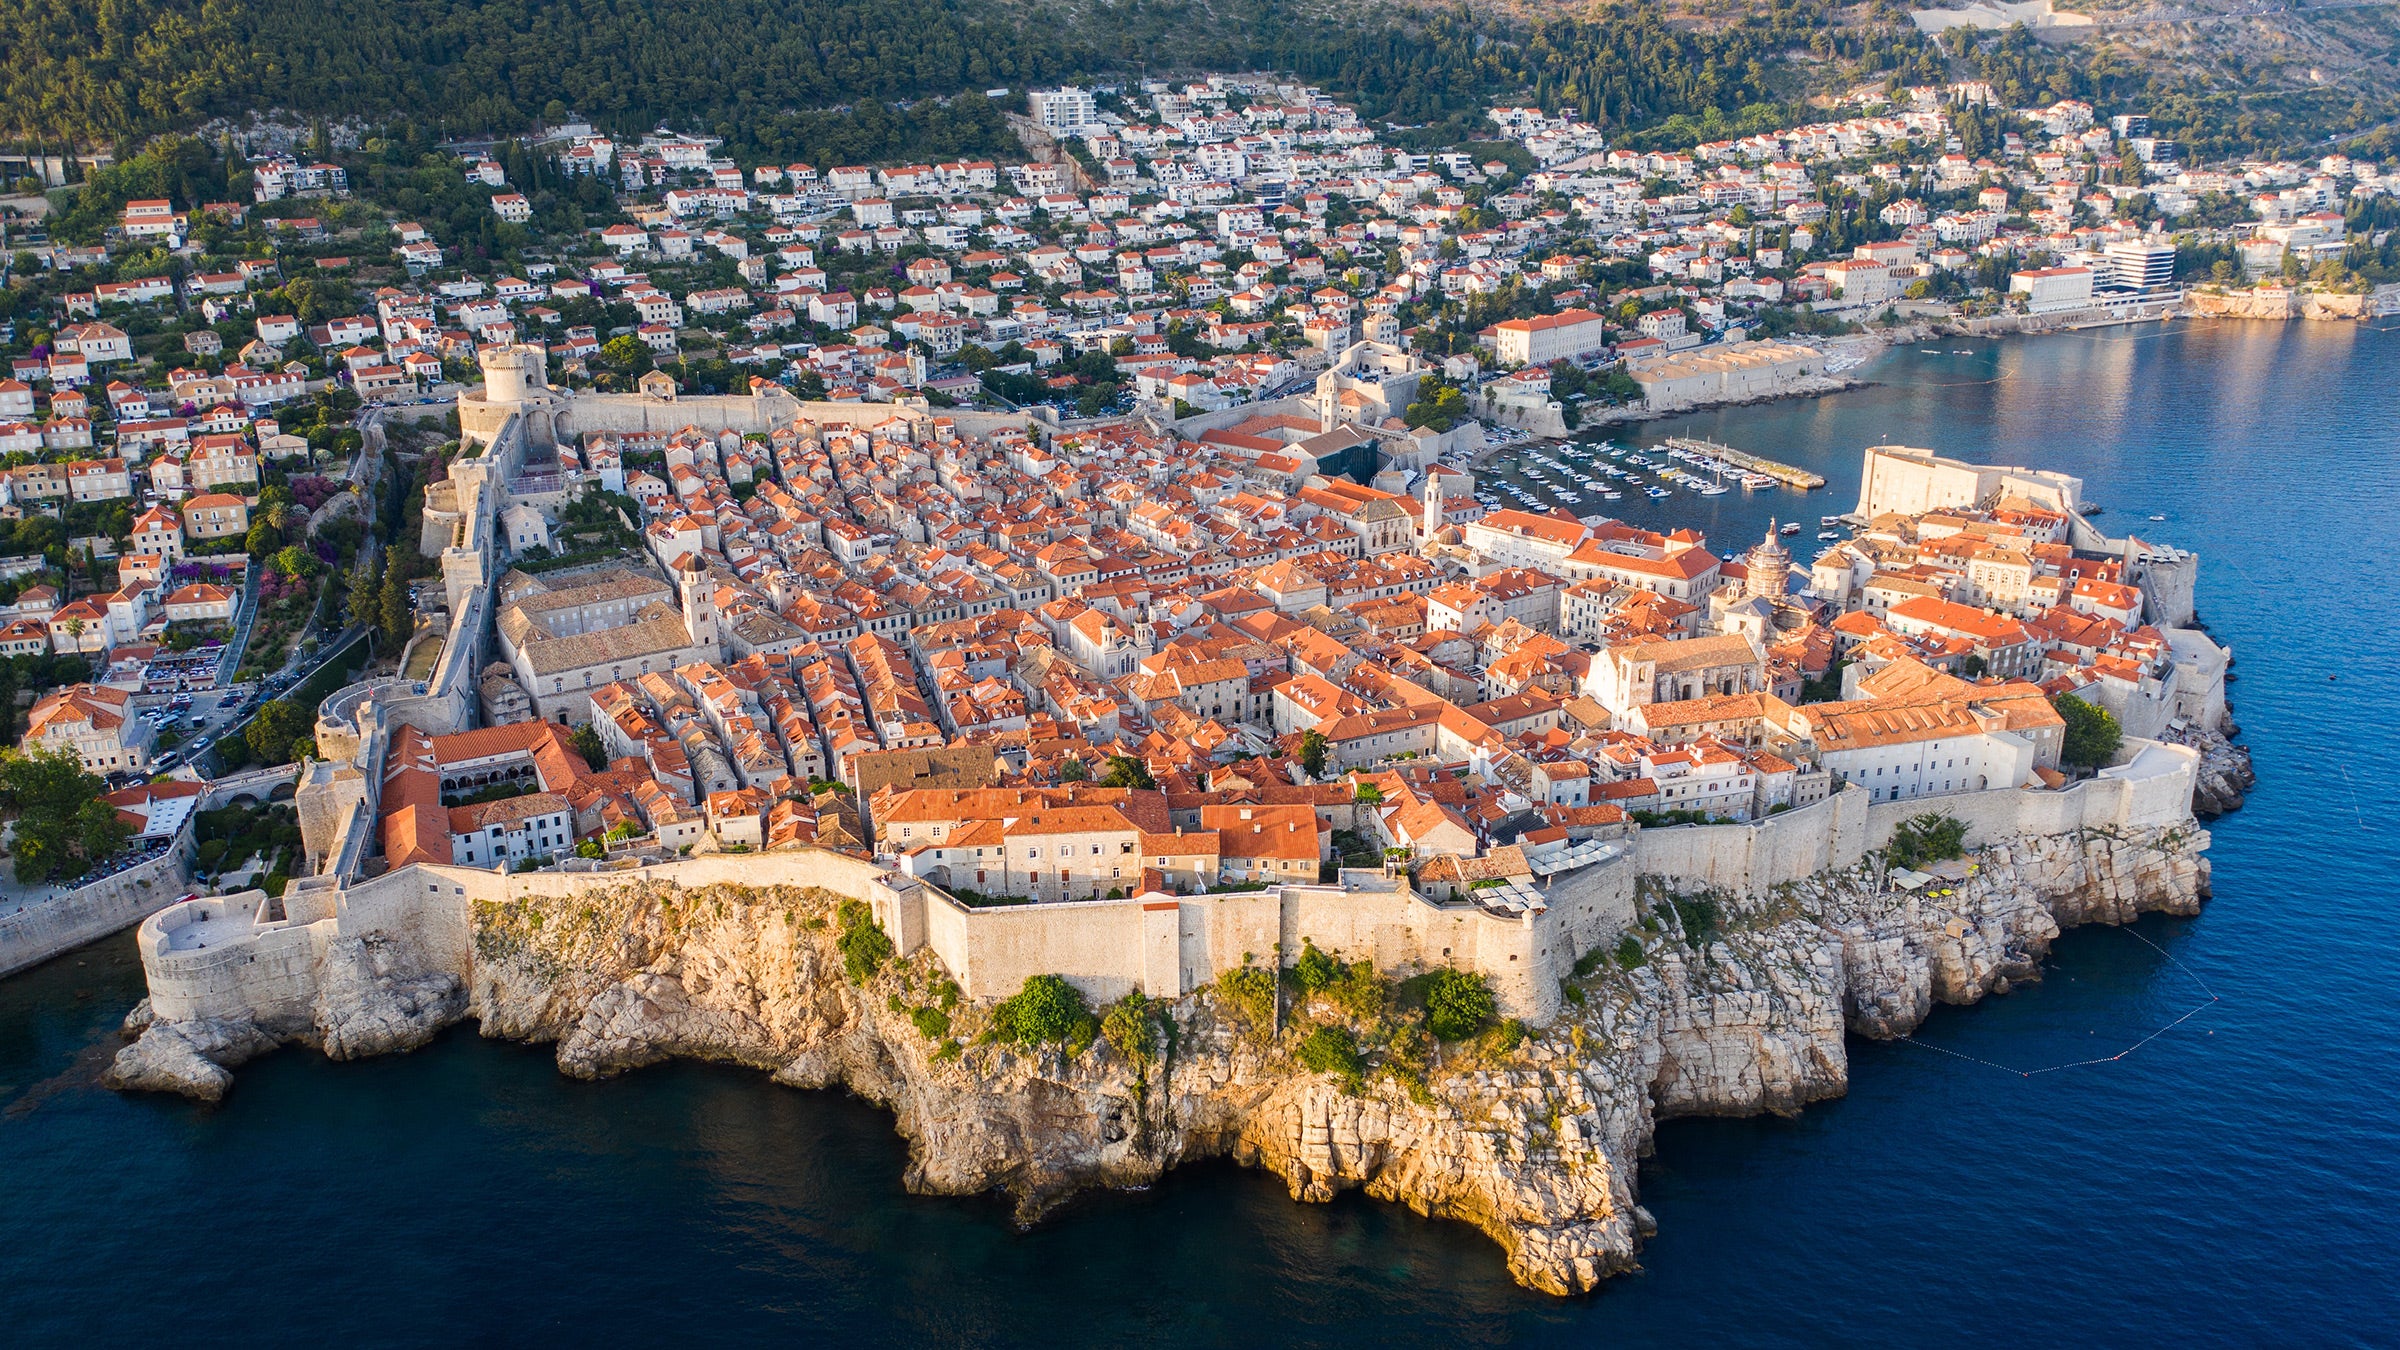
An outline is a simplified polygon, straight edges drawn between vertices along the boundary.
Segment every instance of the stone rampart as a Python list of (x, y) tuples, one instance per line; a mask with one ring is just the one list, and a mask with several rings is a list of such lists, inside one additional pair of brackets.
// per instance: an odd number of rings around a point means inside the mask
[(1898, 823), (1927, 813), (1955, 817), (1967, 825), (1969, 842), (2063, 834), (2086, 830), (2127, 831), (2174, 824), (2188, 819), (2199, 756), (2187, 747), (2128, 738), (2114, 765), (2063, 789), (2008, 789), (1869, 804), (1865, 791), (1851, 784), (1821, 802), (1748, 824), (1645, 829), (1634, 840), (1639, 874), (1755, 897), (1820, 872), (1848, 867), (1889, 842)]
[[(1583, 953), (1612, 944), (1634, 923), (1636, 875), (1761, 897), (1778, 886), (1851, 865), (1888, 841), (1900, 822), (1931, 811), (1966, 823), (1970, 842), (2171, 826), (2188, 820), (2198, 754), (2185, 747), (2130, 740), (2116, 765), (2060, 791), (2008, 790), (1872, 804), (1853, 786), (1824, 802), (1747, 825), (1677, 827), (1640, 832), (1628, 850), (1538, 885), (1542, 904), (1511, 912), (1475, 900), (1438, 904), (1396, 879), (1352, 872), (1341, 885), (1289, 885), (1256, 891), (972, 908), (932, 886), (848, 855), (814, 849), (707, 856), (630, 869), (512, 874), (451, 865), (415, 865), (341, 886), (332, 875), (294, 884), (282, 901), (228, 916), (216, 899), (175, 905), (143, 924), (143, 954), (154, 998), (195, 1015), (225, 1016), (249, 1003), (260, 1016), (282, 1016), (314, 992), (314, 964), (334, 938), (384, 938), (408, 950), (425, 969), (468, 976), (473, 963), (472, 916), (476, 903), (600, 894), (631, 884), (817, 887), (864, 900), (903, 955), (927, 945), (974, 999), (1005, 997), (1035, 974), (1062, 974), (1099, 1001), (1137, 990), (1155, 997), (1177, 997), (1245, 964), (1295, 960), (1305, 944), (1394, 973), (1451, 966), (1484, 974), (1506, 1013), (1540, 1023), (1559, 1012), (1559, 979)], [(178, 949), (171, 937), (197, 915), (217, 927), (208, 955)], [(247, 962), (233, 958), (247, 943), (259, 958), (256, 991), (244, 994)]]
[(1867, 850), (1867, 791), (1851, 786), (1816, 804), (1771, 816), (1751, 824), (1686, 826), (1642, 830), (1634, 841), (1638, 872), (1745, 895), (1763, 894), (1776, 886), (1855, 862)]
[(15, 973), (133, 925), (175, 902), (189, 884), (188, 860), (193, 846), (194, 824), (188, 820), (161, 856), (53, 897), (29, 902), (18, 912), (0, 916), (0, 977)]

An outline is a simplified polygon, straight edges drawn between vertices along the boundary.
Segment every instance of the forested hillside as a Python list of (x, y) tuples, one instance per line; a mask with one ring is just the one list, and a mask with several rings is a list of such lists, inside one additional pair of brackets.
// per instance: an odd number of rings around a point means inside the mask
[[(1287, 0), (1143, 0), (1068, 8), (1040, 0), (354, 0), (102, 0), (95, 4), (0, 0), (0, 29), (12, 36), (0, 58), (0, 132), (55, 142), (119, 141), (253, 110), (280, 109), (308, 116), (424, 119), (452, 132), (515, 130), (568, 109), (621, 131), (662, 120), (738, 124), (743, 139), (758, 136), (773, 113), (1146, 70), (1290, 68), (1359, 100), (1371, 115), (1425, 123), (1473, 110), (1484, 96), (1526, 88), (1612, 125), (1646, 125), (1674, 114), (1731, 116), (1776, 97), (1778, 53), (1827, 30), (1827, 12), (1814, 0), (1759, 5), (1739, 22), (1702, 28), (1671, 26), (1646, 7), (1602, 6), (1538, 25), (1360, 2), (1354, 12)], [(1887, 66), (1923, 50), (1909, 41)]]
[(1082, 77), (1248, 69), (1292, 70), (1356, 102), (1366, 114), (1456, 139), (1477, 127), (1489, 100), (1521, 96), (1578, 111), (1615, 132), (1684, 143), (1796, 118), (1803, 96), (1869, 81), (1929, 82), (1981, 74), (2015, 101), (2062, 95), (2140, 100), (2161, 130), (2208, 152), (2263, 149), (2378, 121), (2377, 102), (2324, 91), (2264, 92), (2265, 67), (2157, 62), (2106, 42), (2051, 48), (2014, 33), (1939, 50), (1891, 7), (1840, 10), (1823, 0), (1690, 1), (1678, 9), (1626, 0), (1481, 13), (1406, 0), (456, 0), (0, 0), (0, 139), (61, 145), (123, 142), (258, 110), (380, 123), (404, 117), (444, 134), (513, 133), (572, 111), (620, 134), (668, 120), (763, 154), (830, 152), (851, 159), (922, 146), (991, 153), (1007, 136), (988, 107), (876, 106)]

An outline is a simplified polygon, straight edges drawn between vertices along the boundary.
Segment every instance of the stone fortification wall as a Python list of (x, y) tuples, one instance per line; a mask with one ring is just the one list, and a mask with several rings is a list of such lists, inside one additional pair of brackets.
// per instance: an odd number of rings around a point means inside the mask
[(1551, 880), (1540, 911), (1508, 915), (1473, 904), (1436, 904), (1397, 882), (1355, 876), (1348, 885), (1300, 885), (1217, 895), (968, 908), (939, 890), (855, 857), (819, 850), (714, 855), (628, 870), (510, 874), (456, 866), (419, 865), (340, 887), (327, 878), (294, 887), (280, 906), (212, 946), (212, 956), (173, 952), (168, 936), (201, 901), (173, 907), (143, 925), (143, 955), (155, 998), (195, 1016), (229, 1016), (242, 1002), (243, 964), (227, 954), (250, 942), (267, 956), (256, 1001), (280, 1010), (301, 996), (296, 969), (311, 960), (291, 932), (306, 931), (317, 957), (336, 938), (386, 942), (411, 954), (417, 968), (467, 977), (473, 968), (472, 915), (477, 903), (602, 894), (632, 882), (661, 882), (687, 890), (716, 885), (817, 887), (865, 900), (903, 956), (927, 945), (972, 998), (1011, 994), (1034, 974), (1061, 974), (1103, 1001), (1137, 990), (1162, 999), (1180, 996), (1241, 965), (1295, 959), (1305, 943), (1391, 972), (1452, 966), (1485, 974), (1508, 1014), (1541, 1023), (1560, 1012), (1558, 981), (1581, 954), (1613, 943), (1634, 923), (1637, 874), (1757, 899), (1781, 886), (1848, 867), (1887, 842), (1900, 822), (1928, 811), (1960, 818), (1974, 844), (2099, 831), (2127, 835), (2188, 823), (2198, 754), (2184, 747), (2129, 740), (2119, 764), (2061, 791), (2002, 790), (1869, 805), (1859, 788), (1755, 824), (1644, 830), (1629, 852)]
[(10, 975), (137, 923), (178, 899), (189, 883), (188, 861), (193, 845), (194, 824), (187, 820), (167, 851), (158, 858), (49, 898), (27, 902), (23, 909), (0, 917), (0, 976)]
[(2190, 312), (2196, 316), (2276, 320), (2355, 321), (2400, 313), (2400, 282), (2377, 286), (2369, 293), (2353, 294), (2275, 287), (2246, 291), (2194, 290), (2187, 297)]
[[(1238, 965), (1295, 959), (1307, 941), (1346, 960), (1370, 959), (1381, 969), (1401, 971), (1453, 966), (1486, 974), (1509, 1014), (1543, 1020), (1557, 1012), (1557, 976), (1582, 952), (1614, 941), (1632, 923), (1632, 866), (1623, 857), (1586, 868), (1553, 884), (1547, 911), (1513, 917), (1468, 904), (1438, 905), (1405, 887), (1313, 885), (1172, 899), (1096, 901), (971, 909), (933, 888), (848, 855), (803, 850), (758, 855), (718, 855), (620, 871), (508, 874), (458, 866), (418, 865), (340, 887), (328, 878), (292, 889), (281, 906), (249, 909), (226, 921), (217, 900), (191, 902), (144, 925), (144, 957), (155, 1000), (176, 1019), (232, 1017), (246, 1010), (267, 1025), (315, 997), (315, 966), (336, 938), (383, 942), (410, 953), (415, 968), (466, 976), (473, 966), (472, 917), (476, 904), (605, 893), (635, 881), (663, 881), (686, 890), (715, 885), (818, 887), (866, 900), (903, 955), (927, 944), (972, 998), (1006, 997), (1035, 974), (1060, 974), (1103, 1001), (1137, 990), (1162, 998), (1188, 993)], [(172, 934), (196, 914), (226, 927), (207, 953), (173, 951)], [(251, 951), (259, 955), (254, 993), (244, 993)]]
[(1849, 785), (1822, 802), (1744, 825), (1686, 826), (1641, 831), (1634, 844), (1639, 873), (1752, 898), (1819, 873), (1850, 867), (1872, 850), (1887, 845), (1898, 823), (1928, 813), (1955, 817), (1967, 825), (1970, 843), (2098, 830), (2125, 832), (2174, 826), (2189, 819), (2199, 754), (2190, 748), (2128, 738), (2116, 764), (2062, 790), (2007, 789), (1869, 804), (1865, 790)]
[[(178, 904), (144, 922), (138, 937), (154, 1014), (165, 1021), (251, 1020), (264, 1027), (305, 1027), (319, 991), (318, 965), (331, 929), (283, 921), (269, 898), (255, 890)], [(222, 927), (229, 937), (177, 950), (184, 935)]]
[(1635, 861), (1639, 872), (1742, 895), (1760, 895), (1779, 885), (1854, 863), (1867, 849), (1867, 791), (1851, 786), (1818, 803), (1776, 815), (1752, 824), (1679, 827), (1643, 830), (1635, 838)]

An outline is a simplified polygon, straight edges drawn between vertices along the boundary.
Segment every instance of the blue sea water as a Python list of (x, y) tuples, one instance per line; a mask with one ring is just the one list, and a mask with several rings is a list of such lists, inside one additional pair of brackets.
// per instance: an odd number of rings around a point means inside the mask
[[(1853, 1045), (1851, 1094), (1792, 1118), (1667, 1123), (1640, 1186), (1661, 1227), (1638, 1272), (1573, 1301), (1519, 1290), (1481, 1234), (1358, 1198), (1298, 1206), (1272, 1177), (1217, 1164), (1179, 1172), (1146, 1193), (1091, 1195), (1029, 1232), (998, 1201), (908, 1197), (888, 1115), (837, 1094), (790, 1092), (746, 1071), (676, 1064), (593, 1085), (560, 1078), (543, 1049), (485, 1042), (463, 1028), (415, 1055), (348, 1065), (289, 1051), (249, 1066), (221, 1106), (110, 1094), (93, 1085), (141, 980), (124, 936), (0, 983), (0, 1341), (10, 1345), (754, 1342), (860, 1345), (1574, 1345), (1658, 1342), (1825, 1343), (2392, 1344), (2400, 1340), (2400, 1281), (2391, 1270), (2400, 1202), (2390, 766), (2400, 762), (2400, 334), (2328, 323), (2147, 328), (1893, 353), (1857, 373), (1874, 386), (1824, 399), (1716, 412), (1642, 427), (1635, 440), (1698, 434), (1820, 470), (1828, 489), (1616, 503), (1635, 522), (1702, 525), (1721, 549), (1757, 538), (1772, 513), (1813, 520), (1854, 503), (1860, 447), (1888, 441), (2081, 474), (2112, 532), (2131, 527), (2203, 553), (2202, 617), (2240, 656), (2232, 694), (2262, 781), (2246, 809), (2214, 825), (2215, 898), (2200, 917), (2067, 935), (2038, 985), (1970, 1009), (1938, 1010), (1918, 1044)], [(2206, 1009), (2120, 1061), (2026, 1078), (2015, 1072), (2112, 1054), (2201, 1005)]]

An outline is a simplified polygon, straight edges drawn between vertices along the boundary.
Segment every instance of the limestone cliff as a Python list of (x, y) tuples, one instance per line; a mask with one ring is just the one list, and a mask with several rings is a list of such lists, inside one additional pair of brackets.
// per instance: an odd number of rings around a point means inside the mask
[[(1114, 1037), (1026, 1049), (988, 1040), (992, 1011), (966, 1005), (928, 954), (883, 963), (860, 983), (846, 970), (837, 897), (816, 890), (658, 888), (476, 907), (469, 969), (426, 970), (393, 946), (360, 942), (325, 957), (340, 964), (308, 1025), (144, 1024), (113, 1070), (120, 1086), (221, 1095), (233, 1064), (280, 1041), (307, 1041), (341, 1057), (409, 1047), (463, 1016), (488, 1035), (555, 1043), (563, 1072), (596, 1078), (680, 1055), (751, 1065), (794, 1087), (841, 1086), (890, 1108), (912, 1146), (907, 1185), (923, 1193), (1011, 1192), (1029, 1221), (1082, 1187), (1143, 1184), (1184, 1159), (1222, 1155), (1281, 1174), (1296, 1199), (1325, 1200), (1346, 1187), (1480, 1227), (1502, 1245), (1516, 1279), (1555, 1294), (1580, 1291), (1632, 1266), (1650, 1219), (1636, 1204), (1636, 1169), (1662, 1116), (1790, 1111), (1847, 1090), (1846, 1033), (1885, 1038), (1912, 1032), (1938, 1003), (1968, 1003), (2031, 978), (2062, 926), (2128, 920), (2146, 909), (2193, 913), (2206, 893), (2205, 834), (2190, 826), (2122, 836), (2098, 831), (1998, 842), (1970, 856), (1971, 873), (1909, 893), (1885, 887), (1872, 862), (1751, 897), (1681, 893), (1646, 879), (1640, 928), (1623, 948), (1589, 959), (1571, 984), (1566, 1015), (1534, 1034), (1506, 1025), (1454, 1045), (1434, 1044), (1399, 989), (1372, 978), (1275, 1007), (1219, 985), (1151, 1009), (1151, 1049)], [(1297, 1058), (1304, 1034), (1327, 1025), (1347, 1029), (1366, 1053), (1353, 1072), (1309, 1072)]]

